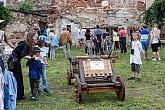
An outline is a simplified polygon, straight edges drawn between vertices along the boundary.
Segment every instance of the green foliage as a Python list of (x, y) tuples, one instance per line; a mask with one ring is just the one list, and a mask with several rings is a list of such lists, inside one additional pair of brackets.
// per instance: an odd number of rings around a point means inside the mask
[(23, 2), (22, 0), (18, 6), (18, 10), (22, 12), (27, 12), (27, 13), (31, 12), (33, 8), (32, 3), (27, 0), (24, 0)]
[(12, 17), (11, 13), (8, 7), (0, 6), (0, 19), (2, 20), (6, 20), (4, 22), (0, 23), (0, 30), (3, 26), (4, 28), (10, 21)]
[(163, 20), (165, 17), (165, 0), (155, 0), (155, 1), (149, 9), (145, 12), (145, 16), (144, 19), (147, 24), (159, 23), (163, 22)]

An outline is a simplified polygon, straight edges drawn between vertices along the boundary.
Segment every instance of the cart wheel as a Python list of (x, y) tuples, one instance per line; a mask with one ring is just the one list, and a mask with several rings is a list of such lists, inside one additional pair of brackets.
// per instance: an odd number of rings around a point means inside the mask
[(67, 71), (67, 84), (70, 85), (71, 85), (71, 73), (68, 69)]
[(125, 98), (125, 88), (124, 79), (120, 76), (118, 77), (116, 77), (116, 81), (120, 82), (121, 83), (121, 87), (120, 87), (118, 92), (116, 92), (117, 94), (117, 98), (119, 101), (123, 101)]

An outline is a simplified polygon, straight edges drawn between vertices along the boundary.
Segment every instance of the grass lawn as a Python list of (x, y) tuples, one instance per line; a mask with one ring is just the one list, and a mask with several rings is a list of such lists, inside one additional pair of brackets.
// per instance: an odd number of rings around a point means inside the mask
[[(39, 99), (37, 102), (33, 102), (29, 99), (31, 99), (29, 80), (27, 72), (27, 68), (25, 65), (25, 61), (22, 62), (23, 73), (24, 75), (24, 79), (25, 95), (27, 99), (17, 102), (17, 110), (164, 110), (165, 106), (165, 47), (161, 47), (161, 53), (162, 61), (156, 61), (158, 62), (151, 61), (152, 55), (151, 50), (149, 50), (150, 61), (143, 61), (143, 65), (141, 67), (141, 71), (142, 81), (140, 82), (132, 81), (128, 81), (129, 74), (131, 73), (130, 69), (129, 58), (129, 53), (120, 55), (120, 56), (117, 60), (113, 65), (115, 69), (117, 75), (121, 75), (125, 78), (126, 90), (126, 97), (124, 102), (116, 101), (116, 93), (100, 93), (86, 94), (82, 96), (82, 104), (77, 104), (75, 100), (74, 91), (74, 86), (68, 86), (66, 82), (66, 70), (70, 63), (66, 60), (64, 58), (62, 50), (59, 50), (57, 54), (57, 59), (54, 61), (49, 61), (50, 67), (47, 68), (47, 78), (49, 86), (53, 91), (52, 95), (44, 94)], [(72, 55), (80, 55), (84, 53), (77, 48), (72, 48)]]

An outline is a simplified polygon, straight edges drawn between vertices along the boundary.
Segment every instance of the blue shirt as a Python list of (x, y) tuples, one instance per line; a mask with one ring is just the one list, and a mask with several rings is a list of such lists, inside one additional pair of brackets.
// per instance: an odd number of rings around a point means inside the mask
[(30, 78), (39, 80), (40, 79), (41, 71), (42, 73), (42, 68), (41, 61), (39, 60), (28, 60), (27, 65), (28, 67), (29, 65), (29, 76)]
[(16, 110), (16, 105), (17, 91), (17, 82), (15, 78), (16, 77), (14, 77), (12, 72), (8, 71), (5, 69), (4, 74), (4, 104), (5, 110)]
[(95, 35), (97, 36), (98, 35), (102, 35), (102, 33), (101, 29), (97, 28), (95, 31)]
[(54, 47), (58, 47), (59, 42), (57, 33), (56, 35), (52, 34), (51, 39), (51, 46)]
[(148, 42), (149, 31), (146, 29), (142, 29), (144, 30), (140, 31), (141, 38), (140, 41), (143, 42)]
[(40, 34), (39, 39), (46, 43), (48, 43), (48, 39), (47, 36), (43, 35), (41, 35)]

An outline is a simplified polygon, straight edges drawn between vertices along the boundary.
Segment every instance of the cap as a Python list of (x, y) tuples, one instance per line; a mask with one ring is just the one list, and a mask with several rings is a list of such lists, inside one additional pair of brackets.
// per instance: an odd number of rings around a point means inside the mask
[(34, 47), (33, 50), (35, 52), (40, 52), (41, 51), (38, 47)]

